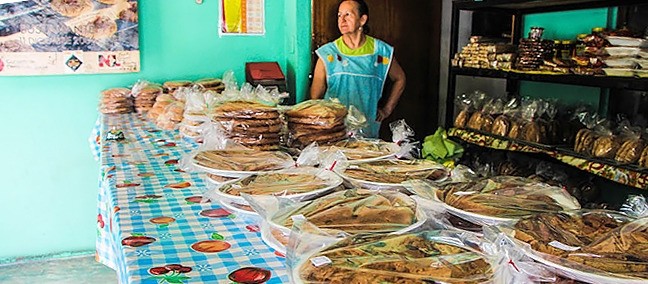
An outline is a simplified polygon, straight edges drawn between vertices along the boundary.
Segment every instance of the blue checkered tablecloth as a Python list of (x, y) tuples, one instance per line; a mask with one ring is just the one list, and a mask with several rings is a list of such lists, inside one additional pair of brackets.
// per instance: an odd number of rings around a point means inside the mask
[[(99, 127), (101, 140), (93, 146), (99, 150), (101, 169), (100, 186), (98, 198), (97, 235), (97, 260), (117, 271), (121, 283), (233, 283), (232, 278), (240, 282), (241, 278), (271, 274), (266, 283), (288, 283), (284, 257), (263, 243), (257, 225), (246, 219), (226, 211), (215, 202), (205, 203), (195, 203), (206, 189), (202, 174), (182, 172), (176, 162), (185, 154), (198, 146), (192, 141), (182, 139), (177, 131), (160, 131), (151, 123), (144, 121), (136, 114), (103, 116)], [(122, 130), (126, 137), (125, 141), (105, 141), (105, 133), (113, 128)], [(208, 243), (214, 252), (201, 252), (197, 244)], [(239, 269), (247, 273), (231, 274)]]

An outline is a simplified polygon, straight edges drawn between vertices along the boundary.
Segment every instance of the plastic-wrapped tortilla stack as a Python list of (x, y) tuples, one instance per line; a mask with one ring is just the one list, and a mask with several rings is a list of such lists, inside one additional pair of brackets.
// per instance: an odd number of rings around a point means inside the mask
[(163, 90), (160, 86), (153, 84), (149, 84), (145, 86), (133, 93), (134, 101), (134, 105), (136, 112), (141, 113), (147, 112), (152, 109), (156, 101), (158, 95), (162, 94)]
[(296, 105), (286, 113), (290, 135), (288, 143), (291, 147), (302, 148), (314, 142), (321, 144), (326, 144), (339, 141), (347, 137), (347, 130), (344, 121), (347, 114), (347, 110), (345, 106), (339, 103), (328, 100), (309, 100)]
[(183, 80), (178, 80), (176, 81), (167, 81), (163, 83), (163, 87), (164, 93), (171, 94), (175, 93), (175, 91), (182, 87), (189, 87), (192, 83), (191, 81)]
[(257, 102), (245, 101), (233, 101), (226, 102), (214, 108), (210, 115), (212, 120), (220, 124), (225, 131), (225, 136), (230, 139), (246, 147), (258, 150), (277, 150), (280, 144), (282, 123), (279, 112), (276, 107), (262, 104)]
[(112, 88), (102, 91), (101, 94), (100, 111), (104, 114), (118, 114), (131, 113), (133, 110), (133, 104), (131, 96), (131, 90), (126, 88)]
[(222, 80), (217, 78), (204, 78), (194, 82), (194, 85), (200, 86), (202, 88), (206, 91), (213, 91), (217, 93), (221, 93), (225, 88), (225, 86)]
[(370, 188), (379, 187), (399, 186), (404, 181), (416, 179), (424, 179), (436, 181), (446, 178), (449, 172), (441, 165), (435, 162), (427, 160), (392, 160), (384, 160), (367, 162), (350, 165), (343, 173), (346, 178), (359, 183)]

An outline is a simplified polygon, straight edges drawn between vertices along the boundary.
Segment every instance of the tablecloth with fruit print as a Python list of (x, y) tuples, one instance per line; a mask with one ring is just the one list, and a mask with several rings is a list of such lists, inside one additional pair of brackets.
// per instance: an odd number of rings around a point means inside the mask
[[(97, 260), (116, 270), (121, 283), (288, 283), (284, 257), (263, 243), (257, 226), (248, 219), (244, 219), (221, 208), (217, 202), (201, 202), (201, 193), (206, 189), (201, 174), (183, 172), (178, 166), (179, 158), (198, 146), (194, 142), (182, 138), (177, 131), (160, 131), (151, 123), (144, 121), (136, 114), (122, 115), (106, 115), (101, 118), (99, 146), (101, 169), (97, 222)], [(112, 129), (123, 130), (126, 139), (121, 141), (105, 141), (105, 133)]]

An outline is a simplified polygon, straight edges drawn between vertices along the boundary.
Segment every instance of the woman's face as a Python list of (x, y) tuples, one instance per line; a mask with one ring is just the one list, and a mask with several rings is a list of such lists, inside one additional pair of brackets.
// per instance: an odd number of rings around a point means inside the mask
[(366, 21), (367, 16), (365, 15), (361, 17), (359, 13), (358, 3), (354, 1), (344, 1), (339, 5), (338, 14), (338, 27), (342, 35), (356, 32)]

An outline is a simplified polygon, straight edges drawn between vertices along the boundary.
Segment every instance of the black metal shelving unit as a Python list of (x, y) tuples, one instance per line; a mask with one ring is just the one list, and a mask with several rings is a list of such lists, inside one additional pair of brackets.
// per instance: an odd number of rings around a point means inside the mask
[[(504, 16), (511, 17), (512, 26), (511, 33), (511, 43), (517, 44), (521, 36), (522, 18), (525, 14), (609, 7), (629, 6), (643, 4), (648, 4), (647, 0), (485, 0), (481, 1), (471, 0), (454, 0), (452, 6), (450, 53), (449, 59), (459, 50), (458, 44), (460, 17), (460, 11), (484, 11), (500, 13)], [(466, 76), (507, 79), (507, 92), (517, 92), (520, 81), (529, 81), (597, 87), (611, 89), (648, 90), (648, 78), (575, 75), (571, 74), (559, 75), (533, 74), (489, 69), (461, 68), (450, 66), (449, 71), (446, 104), (445, 126), (451, 128), (454, 116), (455, 93), (457, 76)]]
[[(535, 13), (601, 8), (624, 7), (645, 7), (636, 5), (648, 5), (648, 1), (644, 0), (481, 0), (454, 0), (452, 6), (450, 53), (449, 59), (459, 51), (459, 35), (460, 11), (486, 12), (500, 14), (504, 17), (510, 17), (511, 21), (510, 32), (511, 44), (517, 44), (522, 36), (523, 15)], [(457, 77), (462, 76), (499, 79), (507, 82), (506, 86), (509, 96), (519, 94), (520, 82), (525, 81), (596, 87), (601, 88), (601, 98), (612, 91), (621, 90), (648, 91), (648, 78), (601, 76), (592, 76), (569, 74), (542, 74), (529, 72), (507, 71), (492, 69), (462, 68), (449, 65), (445, 126), (449, 129), (453, 127), (454, 118)], [(637, 175), (646, 174), (642, 171), (631, 171), (621, 168)], [(586, 157), (580, 157), (585, 162), (596, 162)], [(642, 185), (631, 185), (631, 186), (648, 189)], [(563, 153), (557, 150), (553, 156)], [(614, 180), (609, 177), (603, 177), (609, 180)], [(622, 9), (626, 11), (631, 9)]]

